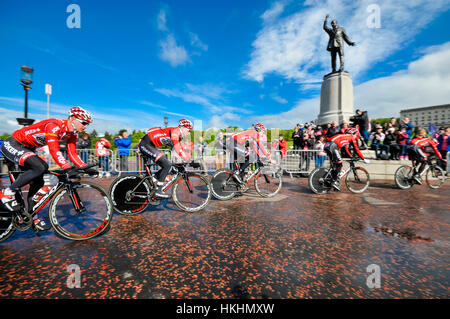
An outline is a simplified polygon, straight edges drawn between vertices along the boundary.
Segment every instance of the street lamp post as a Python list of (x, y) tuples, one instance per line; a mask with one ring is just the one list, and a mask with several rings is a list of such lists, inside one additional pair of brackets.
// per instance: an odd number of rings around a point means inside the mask
[(168, 126), (168, 118), (166, 115), (164, 118), (164, 124), (167, 129)]
[(24, 87), (25, 95), (24, 118), (17, 118), (18, 124), (21, 125), (26, 126), (31, 125), (34, 121), (34, 119), (29, 119), (28, 116), (28, 91), (31, 89), (30, 84), (33, 83), (32, 78), (33, 73), (34, 69), (24, 65), (24, 66), (21, 67), (21, 85)]

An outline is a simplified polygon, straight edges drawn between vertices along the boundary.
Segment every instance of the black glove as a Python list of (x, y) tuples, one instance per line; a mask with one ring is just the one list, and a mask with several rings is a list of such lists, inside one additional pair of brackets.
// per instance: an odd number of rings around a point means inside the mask
[(72, 168), (68, 168), (63, 170), (65, 174), (69, 177), (74, 177), (78, 175), (79, 174), (76, 169), (71, 167)]
[(201, 167), (200, 163), (193, 161), (191, 163), (190, 161), (190, 166), (193, 168), (199, 168)]
[(84, 170), (85, 173), (91, 176), (94, 176), (99, 174), (98, 170), (91, 167), (91, 168)]

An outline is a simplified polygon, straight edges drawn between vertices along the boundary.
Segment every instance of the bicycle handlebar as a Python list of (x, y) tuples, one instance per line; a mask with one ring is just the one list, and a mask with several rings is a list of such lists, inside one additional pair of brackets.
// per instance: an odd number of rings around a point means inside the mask
[(66, 171), (66, 170), (61, 169), (51, 170), (53, 171), (48, 170), (47, 173), (61, 175), (68, 173), (69, 173), (70, 176), (74, 176), (80, 173), (82, 173), (86, 170), (99, 165), (99, 162), (95, 162), (82, 167), (72, 167)]

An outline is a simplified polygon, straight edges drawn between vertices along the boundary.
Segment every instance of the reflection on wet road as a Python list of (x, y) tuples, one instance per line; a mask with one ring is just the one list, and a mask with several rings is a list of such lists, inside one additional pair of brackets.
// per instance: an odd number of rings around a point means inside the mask
[[(56, 236), (53, 229), (36, 238), (31, 230), (15, 233), (10, 239), (0, 244), (0, 298), (347, 298), (367, 298), (448, 297), (449, 278), (449, 208), (450, 186), (448, 181), (441, 190), (431, 190), (424, 186), (419, 186), (407, 191), (396, 189), (391, 181), (376, 181), (364, 194), (354, 195), (345, 190), (325, 195), (311, 194), (304, 178), (285, 178), (281, 193), (276, 198), (262, 199), (253, 191), (227, 202), (212, 200), (209, 206), (199, 213), (189, 214), (180, 211), (171, 200), (150, 207), (140, 215), (126, 216), (115, 214), (109, 230), (99, 238), (84, 242), (72, 242)], [(380, 265), (381, 274), (381, 288), (370, 289), (367, 285), (367, 267), (372, 264)], [(79, 265), (81, 288), (68, 288), (67, 281), (71, 274), (67, 270), (71, 264)], [(106, 188), (111, 181), (100, 180)]]

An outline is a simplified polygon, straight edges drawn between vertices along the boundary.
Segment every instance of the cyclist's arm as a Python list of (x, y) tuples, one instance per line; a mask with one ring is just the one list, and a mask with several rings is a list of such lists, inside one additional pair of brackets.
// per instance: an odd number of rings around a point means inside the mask
[(441, 154), (436, 146), (437, 145), (432, 144), (433, 149), (435, 153), (438, 157), (439, 159), (444, 160)]
[(172, 134), (173, 147), (177, 154), (185, 161), (189, 161), (190, 157), (191, 157), (190, 154), (186, 153), (183, 149), (180, 142), (181, 134), (181, 132), (177, 132), (177, 130), (174, 130)]
[(59, 126), (53, 123), (50, 123), (45, 126), (44, 132), (45, 130), (45, 139), (49, 149), (50, 154), (57, 164), (63, 169), (67, 169), (71, 167), (71, 166), (64, 157), (60, 149), (60, 146), (58, 140), (58, 134), (61, 129)]
[(345, 145), (344, 148), (347, 154), (351, 157), (353, 156), (349, 149), (347, 145)]
[(260, 140), (259, 135), (256, 139), (256, 144), (258, 145), (259, 149), (258, 151), (257, 152), (258, 156), (260, 156), (260, 154), (259, 150), (270, 160), (270, 156), (268, 152), (266, 150), (263, 143)]
[(363, 160), (364, 160), (364, 157), (359, 149), (359, 148), (355, 139), (352, 139), (352, 143), (355, 149), (355, 150), (360, 158)]
[(76, 142), (77, 138), (76, 135), (73, 135), (68, 142), (67, 145), (68, 154), (70, 159), (76, 166), (81, 168), (82, 167), (86, 166), (87, 164), (83, 162), (77, 153), (76, 148)]

